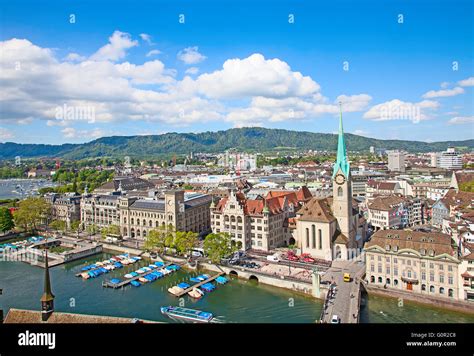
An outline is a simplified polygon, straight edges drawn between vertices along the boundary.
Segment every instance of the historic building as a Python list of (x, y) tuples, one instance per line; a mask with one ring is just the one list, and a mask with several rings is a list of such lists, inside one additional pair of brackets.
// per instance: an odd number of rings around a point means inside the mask
[(53, 220), (58, 220), (65, 221), (68, 228), (72, 227), (71, 226), (71, 222), (75, 221), (79, 221), (81, 218), (81, 214), (80, 207), (81, 197), (79, 194), (75, 193), (57, 194), (59, 193), (49, 193), (44, 195), (44, 199), (51, 204), (52, 209), (51, 214)]
[(465, 297), (460, 293), (459, 268), (460, 261), (450, 235), (439, 233), (430, 233), (407, 230), (381, 230), (373, 234), (370, 241), (365, 244), (366, 264), (366, 277), (369, 284), (373, 284), (381, 287), (398, 289), (432, 296), (459, 299)]
[(292, 234), (289, 228), (289, 219), (295, 216), (295, 212), (311, 198), (311, 194), (306, 186), (296, 191), (270, 191), (264, 196), (260, 195), (253, 199), (248, 199), (243, 192), (232, 190), (228, 196), (221, 199), (217, 205), (211, 205), (211, 219), (212, 231), (216, 233), (224, 232), (229, 234), (232, 240), (243, 250), (251, 249), (268, 251), (277, 247), (286, 246), (292, 242)]
[(372, 201), (368, 203), (368, 223), (370, 223), (375, 230), (384, 229), (398, 229), (418, 225), (424, 222), (423, 205), (419, 198), (410, 198), (394, 195), (396, 196), (381, 196), (375, 197)]
[(81, 209), (81, 222), (84, 228), (88, 226), (94, 225), (100, 228), (120, 224), (118, 202), (120, 195), (119, 193), (113, 194), (88, 194), (86, 190), (82, 197), (80, 205)]
[(173, 190), (164, 192), (164, 199), (140, 199), (136, 197), (123, 196), (118, 199), (120, 227), (122, 236), (140, 239), (145, 239), (150, 230), (171, 225), (178, 231), (191, 231), (199, 233), (204, 233), (209, 231), (210, 227), (210, 206), (213, 198), (209, 195), (196, 193), (192, 194), (186, 194), (181, 190)]
[(365, 221), (359, 214), (352, 197), (352, 181), (344, 137), (341, 114), (339, 125), (337, 159), (333, 169), (332, 179), (333, 187), (333, 194), (332, 198), (319, 199), (314, 197), (298, 211), (295, 221), (296, 225), (295, 235), (296, 239), (296, 244), (302, 253), (310, 253), (313, 257), (330, 261), (337, 259), (347, 259), (356, 254), (358, 249), (362, 248), (365, 237), (366, 226)]

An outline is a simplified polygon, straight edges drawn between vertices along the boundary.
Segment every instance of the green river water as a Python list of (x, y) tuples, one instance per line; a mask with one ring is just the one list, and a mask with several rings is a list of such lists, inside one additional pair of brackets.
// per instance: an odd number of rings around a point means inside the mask
[[(159, 321), (171, 321), (160, 313), (160, 305), (177, 305), (178, 299), (167, 292), (168, 288), (188, 279), (197, 272), (190, 273), (182, 270), (157, 281), (137, 288), (129, 286), (116, 290), (102, 287), (102, 281), (114, 278), (123, 279), (123, 275), (138, 268), (137, 264), (120, 269), (91, 280), (84, 280), (75, 276), (84, 265), (110, 258), (111, 254), (105, 253), (55, 267), (50, 270), (53, 292), (55, 296), (55, 310), (65, 312), (128, 317)], [(291, 291), (240, 280), (232, 280), (227, 285), (219, 285), (214, 292), (207, 294), (201, 299), (196, 301), (187, 296), (183, 297), (184, 306), (211, 312), (224, 322), (247, 323), (257, 322), (268, 323), (311, 323), (318, 319), (322, 308), (322, 302)], [(367, 305), (361, 310), (361, 323), (409, 323), (424, 322), (459, 323), (474, 322), (474, 317), (455, 312), (441, 310), (406, 302), (400, 308), (396, 299), (369, 296)], [(43, 269), (20, 262), (0, 262), (0, 288), (4, 290), (0, 298), (0, 306), (5, 315), (10, 308), (32, 309), (39, 310), (39, 300), (43, 291)], [(148, 265), (144, 260), (140, 265)]]

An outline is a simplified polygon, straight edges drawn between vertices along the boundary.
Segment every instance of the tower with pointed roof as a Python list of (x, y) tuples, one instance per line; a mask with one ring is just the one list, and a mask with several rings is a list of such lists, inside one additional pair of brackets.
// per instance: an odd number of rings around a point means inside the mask
[(40, 300), (41, 302), (41, 315), (42, 321), (47, 321), (53, 312), (54, 310), (54, 294), (52, 293), (51, 286), (49, 271), (48, 260), (47, 249), (45, 252), (45, 265), (44, 288), (44, 292)]
[(338, 139), (337, 158), (333, 170), (332, 178), (333, 188), (333, 202), (332, 206), (333, 214), (336, 218), (338, 222), (338, 226), (342, 234), (349, 240), (353, 239), (355, 235), (353, 224), (352, 203), (352, 193), (350, 167), (344, 137), (342, 117), (342, 106), (340, 112)]

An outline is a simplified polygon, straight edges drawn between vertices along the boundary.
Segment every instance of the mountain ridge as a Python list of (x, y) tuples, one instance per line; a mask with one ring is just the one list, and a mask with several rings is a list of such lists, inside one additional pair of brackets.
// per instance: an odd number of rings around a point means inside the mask
[[(209, 131), (198, 133), (178, 133), (174, 132), (157, 135), (111, 136), (99, 138), (86, 143), (78, 144), (69, 143), (60, 145), (34, 144), (21, 144), (10, 142), (0, 143), (0, 159), (10, 159), (18, 156), (31, 158), (36, 157), (58, 157), (69, 159), (93, 158), (107, 156), (114, 157), (118, 156), (145, 157), (174, 154), (183, 154), (191, 152), (207, 152), (211, 153), (220, 152), (233, 148), (245, 151), (269, 151), (289, 149), (304, 150), (310, 149), (319, 150), (335, 151), (337, 146), (337, 134), (322, 133), (253, 127), (247, 128), (235, 128), (218, 131)], [(348, 151), (368, 151), (370, 146), (387, 149), (401, 149), (412, 152), (444, 151), (448, 146), (474, 148), (474, 139), (459, 141), (426, 142), (403, 140), (382, 140), (346, 133), (346, 142)]]

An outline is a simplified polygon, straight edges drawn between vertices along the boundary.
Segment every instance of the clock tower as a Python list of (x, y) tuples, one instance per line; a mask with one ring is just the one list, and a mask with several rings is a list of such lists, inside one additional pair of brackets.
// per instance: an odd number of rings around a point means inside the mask
[(333, 189), (333, 202), (332, 206), (333, 214), (337, 219), (339, 230), (350, 240), (354, 238), (355, 232), (353, 227), (352, 202), (352, 193), (350, 169), (344, 137), (342, 118), (342, 108), (341, 110), (339, 124), (337, 159), (333, 169), (332, 179)]

